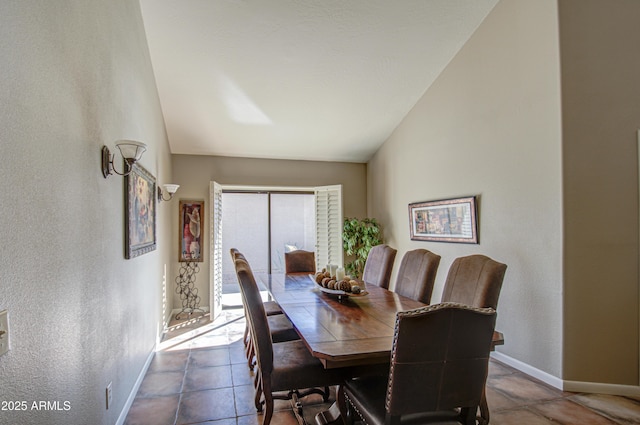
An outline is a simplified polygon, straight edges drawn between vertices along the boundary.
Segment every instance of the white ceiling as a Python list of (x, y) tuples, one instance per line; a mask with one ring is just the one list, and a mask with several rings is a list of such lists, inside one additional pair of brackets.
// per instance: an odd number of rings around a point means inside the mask
[(496, 0), (140, 0), (151, 56), (172, 153), (312, 160), (366, 162), (388, 137), (493, 8)]

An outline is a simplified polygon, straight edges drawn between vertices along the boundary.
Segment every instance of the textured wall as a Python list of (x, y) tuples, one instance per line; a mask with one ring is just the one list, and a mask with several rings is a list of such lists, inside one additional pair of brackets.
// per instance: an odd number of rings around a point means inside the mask
[[(161, 204), (158, 217), (158, 250), (132, 260), (123, 260), (123, 178), (115, 175), (105, 180), (100, 171), (100, 148), (105, 143), (113, 149), (116, 139), (130, 138), (146, 142), (150, 146), (141, 163), (162, 182), (169, 178), (171, 163), (138, 3), (126, 0), (64, 0), (50, 1), (0, 1), (0, 179), (3, 197), (0, 207), (0, 308), (9, 310), (12, 332), (12, 350), (0, 358), (0, 401), (27, 401), (29, 410), (20, 412), (0, 411), (0, 424), (114, 424), (155, 342), (162, 319), (162, 278), (167, 255), (168, 211)], [(33, 401), (69, 402), (70, 411), (31, 410)], [(105, 387), (113, 381), (113, 408), (105, 410)]]
[[(203, 255), (205, 260), (201, 265), (201, 270), (197, 277), (196, 287), (202, 300), (201, 306), (208, 306), (209, 294), (209, 206), (209, 181), (216, 181), (221, 184), (231, 185), (308, 187), (339, 184), (343, 184), (343, 208), (345, 217), (365, 217), (367, 200), (366, 185), (366, 165), (357, 163), (342, 163), (239, 158), (191, 155), (173, 155), (173, 172), (175, 183), (182, 185), (177, 195), (177, 199), (205, 199), (206, 203), (205, 245)], [(172, 283), (178, 269), (177, 257), (178, 243), (178, 209), (179, 201), (175, 199), (172, 208), (173, 213), (172, 230), (174, 239), (172, 255), (173, 273), (168, 281)], [(175, 297), (174, 308), (181, 308), (181, 301)]]
[(562, 88), (565, 247), (565, 378), (570, 380), (632, 385), (638, 385), (639, 346), (638, 241), (638, 171), (637, 130), (640, 126), (640, 56), (637, 49), (640, 44), (640, 2), (634, 0), (616, 1), (615, 6), (600, 0), (561, 0), (559, 4), (562, 75)]
[[(442, 256), (432, 300), (439, 301), (450, 264), (456, 257), (478, 253), (487, 255), (508, 265), (498, 310), (498, 329), (504, 332), (507, 343), (497, 350), (559, 378), (562, 370), (562, 213), (560, 90), (556, 1), (518, 1), (506, 0), (500, 2), (370, 162), (368, 176), (369, 214), (380, 219), (385, 226), (390, 244), (398, 249), (396, 269), (403, 254), (409, 249), (425, 248)], [(408, 203), (479, 194), (479, 245), (411, 241), (409, 237)]]

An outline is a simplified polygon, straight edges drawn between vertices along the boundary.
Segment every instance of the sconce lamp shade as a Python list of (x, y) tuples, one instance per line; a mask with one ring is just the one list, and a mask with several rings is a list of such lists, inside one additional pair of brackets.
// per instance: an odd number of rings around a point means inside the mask
[(141, 156), (146, 150), (146, 144), (140, 142), (129, 140), (122, 140), (115, 144), (120, 151), (123, 158), (129, 162), (133, 161), (134, 162), (140, 160)]
[[(175, 194), (179, 187), (179, 185), (173, 184), (164, 184), (163, 186), (165, 190), (163, 191), (159, 186), (157, 191), (158, 193), (158, 201), (167, 201), (171, 200), (174, 194)], [(164, 194), (165, 192), (169, 194), (169, 196), (165, 198)]]
[(177, 191), (180, 186), (175, 184), (164, 184), (165, 191), (171, 195), (172, 195)]
[(101, 151), (102, 159), (101, 167), (103, 176), (105, 178), (114, 173), (125, 176), (132, 172), (133, 166), (141, 157), (146, 150), (146, 144), (140, 142), (129, 140), (119, 140), (116, 144), (124, 160), (124, 168), (123, 172), (117, 171), (114, 165), (114, 157), (107, 146), (103, 146)]

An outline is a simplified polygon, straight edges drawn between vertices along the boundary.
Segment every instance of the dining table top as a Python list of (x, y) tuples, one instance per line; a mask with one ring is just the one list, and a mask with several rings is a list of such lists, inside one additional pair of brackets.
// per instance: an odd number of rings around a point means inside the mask
[[(365, 285), (366, 295), (341, 297), (321, 291), (310, 274), (266, 274), (257, 276), (289, 319), (313, 356), (319, 359), (326, 368), (384, 363), (389, 361), (393, 340), (397, 312), (415, 309), (428, 305), (374, 285)], [(503, 335), (495, 331), (492, 346), (504, 344)]]

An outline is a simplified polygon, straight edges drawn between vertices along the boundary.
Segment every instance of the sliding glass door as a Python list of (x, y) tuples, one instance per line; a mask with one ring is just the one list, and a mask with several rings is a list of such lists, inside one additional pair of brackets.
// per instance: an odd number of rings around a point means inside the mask
[(222, 267), (223, 284), (222, 288), (223, 298), (223, 305), (239, 305), (237, 296), (223, 296), (227, 294), (237, 294), (239, 290), (233, 264), (228, 250), (235, 247), (242, 252), (250, 263), (254, 273), (284, 273), (284, 253), (296, 249), (314, 251), (316, 242), (315, 231), (315, 197), (313, 193), (241, 192), (222, 192), (222, 251), (228, 255), (223, 256)]
[(303, 189), (293, 188), (279, 190), (274, 188), (252, 188), (224, 186), (211, 181), (210, 196), (210, 219), (212, 224), (210, 238), (210, 294), (212, 317), (216, 317), (223, 307), (241, 307), (241, 300), (234, 266), (229, 252), (232, 247), (240, 250), (247, 258), (255, 274), (284, 272), (284, 252), (299, 249), (315, 252), (318, 267), (328, 264), (342, 265), (342, 198), (340, 185)]

